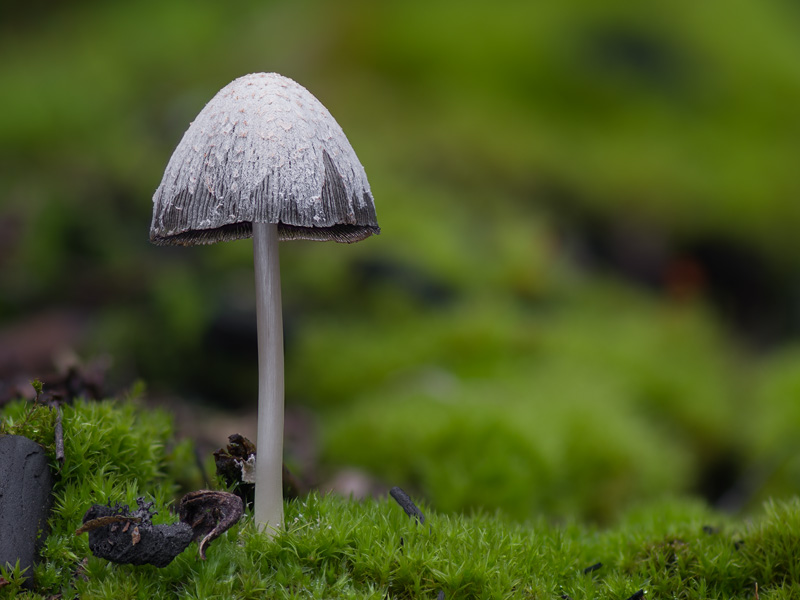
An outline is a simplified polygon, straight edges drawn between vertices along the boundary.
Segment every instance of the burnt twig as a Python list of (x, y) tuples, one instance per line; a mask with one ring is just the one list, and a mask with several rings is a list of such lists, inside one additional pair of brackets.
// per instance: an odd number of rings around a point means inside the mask
[(585, 568), (583, 571), (583, 574), (587, 574), (592, 572), (602, 567), (603, 566), (601, 562), (597, 563)]
[(403, 509), (409, 517), (416, 518), (420, 524), (424, 524), (425, 518), (423, 514), (406, 493), (399, 487), (395, 486), (390, 490), (390, 494)]
[(83, 517), (83, 526), (75, 533), (79, 535), (88, 531), (90, 549), (94, 555), (117, 563), (138, 565), (149, 564), (159, 567), (166, 566), (191, 543), (193, 536), (192, 528), (188, 524), (181, 522), (170, 525), (153, 525), (151, 519), (155, 512), (151, 511), (153, 502), (145, 502), (144, 498), (138, 498), (139, 509), (132, 511), (125, 505), (114, 506), (93, 505)]
[(56, 409), (56, 421), (54, 429), (55, 443), (55, 455), (58, 462), (63, 465), (65, 458), (62, 416), (62, 411), (59, 405)]

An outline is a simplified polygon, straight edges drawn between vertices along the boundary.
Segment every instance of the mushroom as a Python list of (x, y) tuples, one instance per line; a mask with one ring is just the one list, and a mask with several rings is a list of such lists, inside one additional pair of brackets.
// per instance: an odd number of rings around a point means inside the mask
[(157, 245), (192, 245), (254, 237), (254, 252), (259, 374), (256, 477), (254, 519), (257, 526), (273, 533), (283, 521), (282, 469), (284, 392), (282, 319), (278, 247), (278, 240), (332, 240), (350, 244), (380, 233), (370, 187), (364, 170), (343, 131), (328, 111), (310, 92), (292, 80), (275, 73), (255, 73), (238, 78), (218, 92), (189, 127), (172, 156), (154, 196), (150, 240)]

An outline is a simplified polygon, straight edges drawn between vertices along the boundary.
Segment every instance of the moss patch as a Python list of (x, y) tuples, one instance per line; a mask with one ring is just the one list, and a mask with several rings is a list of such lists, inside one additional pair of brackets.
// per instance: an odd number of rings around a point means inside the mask
[[(165, 569), (112, 564), (90, 555), (86, 537), (73, 535), (90, 503), (132, 502), (137, 495), (152, 495), (160, 512), (157, 521), (176, 521), (169, 509), (179, 486), (173, 473), (195, 469), (188, 451), (174, 452), (168, 415), (143, 411), (133, 401), (90, 403), (79, 401), (63, 410), (67, 456), (55, 489), (56, 501), (42, 562), (35, 568), (36, 588), (26, 597), (99, 598), (437, 598), (442, 591), (445, 598), (627, 598), (644, 589), (650, 598), (753, 598), (757, 583), (761, 598), (788, 598), (800, 588), (800, 578), (796, 558), (800, 552), (800, 500), (769, 504), (752, 522), (737, 521), (711, 511), (702, 503), (679, 498), (630, 510), (611, 529), (597, 529), (573, 522), (551, 523), (542, 518), (519, 523), (500, 514), (474, 513), (466, 515), (441, 514), (422, 504), (427, 520), (420, 526), (388, 498), (358, 502), (315, 494), (286, 504), (286, 529), (271, 541), (256, 531), (249, 515), (210, 546), (206, 562), (199, 559), (194, 544)], [(26, 434), (42, 442), (52, 455), (52, 415), (47, 407), (16, 403), (3, 409), (2, 432)], [(1, 597), (11, 597), (19, 590), (20, 574), (6, 568), (1, 575), (10, 582), (0, 590)]]

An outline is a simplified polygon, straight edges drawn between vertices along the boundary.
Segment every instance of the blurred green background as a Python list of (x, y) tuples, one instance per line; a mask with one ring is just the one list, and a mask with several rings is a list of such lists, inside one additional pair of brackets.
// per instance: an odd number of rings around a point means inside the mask
[(151, 198), (172, 151), (194, 116), (223, 85), (248, 72), (277, 71), (298, 81), (319, 98), (342, 125), (370, 177), (383, 234), (352, 246), (299, 242), (282, 245), (288, 413), (306, 415), (299, 440), (287, 453), (308, 479), (320, 483), (351, 467), (377, 486), (400, 484), (441, 510), (500, 509), (520, 519), (539, 513), (607, 521), (631, 503), (687, 493), (732, 510), (748, 510), (766, 497), (795, 495), (800, 488), (800, 254), (797, 250), (800, 132), (800, 5), (792, 0), (619, 2), (340, 1), (176, 2), (35, 2), (2, 9), (0, 31), (0, 393), (72, 361), (107, 363), (110, 391), (144, 378), (154, 399), (177, 398), (247, 416), (256, 403), (255, 322), (250, 241), (191, 248), (152, 247), (148, 242)]

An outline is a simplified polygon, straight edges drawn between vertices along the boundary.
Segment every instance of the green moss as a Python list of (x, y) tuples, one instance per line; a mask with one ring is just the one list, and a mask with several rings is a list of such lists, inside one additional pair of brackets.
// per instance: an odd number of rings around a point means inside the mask
[[(190, 452), (167, 453), (172, 429), (167, 414), (146, 412), (134, 402), (78, 403), (63, 409), (67, 457), (56, 483), (56, 503), (41, 562), (36, 568), (36, 590), (20, 594), (29, 598), (139, 598), (436, 598), (441, 590), (447, 598), (627, 598), (641, 588), (651, 597), (752, 599), (757, 584), (761, 598), (790, 598), (800, 588), (800, 572), (796, 558), (800, 552), (800, 500), (769, 504), (752, 522), (740, 522), (716, 513), (700, 502), (674, 499), (632, 508), (610, 529), (591, 528), (569, 520), (554, 524), (539, 518), (520, 523), (497, 513), (443, 514), (422, 503), (427, 520), (420, 526), (388, 498), (358, 502), (316, 494), (286, 503), (286, 528), (271, 541), (255, 530), (249, 514), (212, 545), (204, 562), (192, 546), (165, 569), (112, 564), (89, 555), (86, 536), (73, 535), (84, 512), (92, 502), (132, 502), (138, 494), (154, 496), (162, 523), (175, 520), (168, 510), (178, 483), (169, 473), (191, 468)], [(52, 455), (51, 410), (17, 403), (3, 408), (2, 432), (25, 433), (44, 443)], [(0, 597), (11, 597), (19, 590), (23, 574), (4, 568), (1, 575), (11, 583), (0, 589)], [(603, 565), (589, 573), (583, 570), (599, 562)]]
[(326, 403), (321, 421), (323, 459), (331, 466), (352, 465), (417, 490), (440, 511), (464, 511), (478, 506), (501, 510), (519, 519), (542, 513), (555, 516), (571, 513), (607, 522), (631, 502), (657, 498), (668, 492), (693, 492), (702, 486), (704, 477), (737, 451), (737, 431), (746, 429), (750, 413), (743, 409), (748, 371), (737, 369), (739, 358), (701, 305), (666, 305), (611, 284), (593, 280), (559, 285), (558, 302), (507, 302), (494, 298), (454, 301), (450, 306), (422, 309), (411, 321), (384, 319), (367, 313), (320, 327), (298, 342), (304, 360), (293, 367), (316, 376), (305, 378), (305, 388)]
[[(87, 536), (76, 537), (73, 532), (80, 526), (83, 515), (92, 504), (123, 503), (135, 506), (135, 499), (142, 495), (151, 496), (161, 511), (154, 522), (169, 522), (173, 520), (167, 509), (173, 501), (178, 490), (177, 479), (166, 473), (179, 471), (191, 475), (197, 468), (184, 453), (172, 451), (185, 445), (175, 445), (172, 439), (172, 418), (162, 411), (145, 410), (133, 400), (123, 401), (88, 402), (80, 401), (62, 407), (65, 457), (63, 464), (56, 462), (54, 436), (55, 412), (46, 406), (16, 402), (3, 408), (0, 433), (24, 435), (42, 444), (51, 458), (51, 466), (57, 475), (54, 490), (54, 515), (50, 522), (52, 530), (43, 550), (43, 562), (37, 569), (39, 584), (43, 589), (60, 588), (68, 585), (81, 558), (89, 555)], [(171, 460), (173, 456), (183, 458), (179, 466)]]

